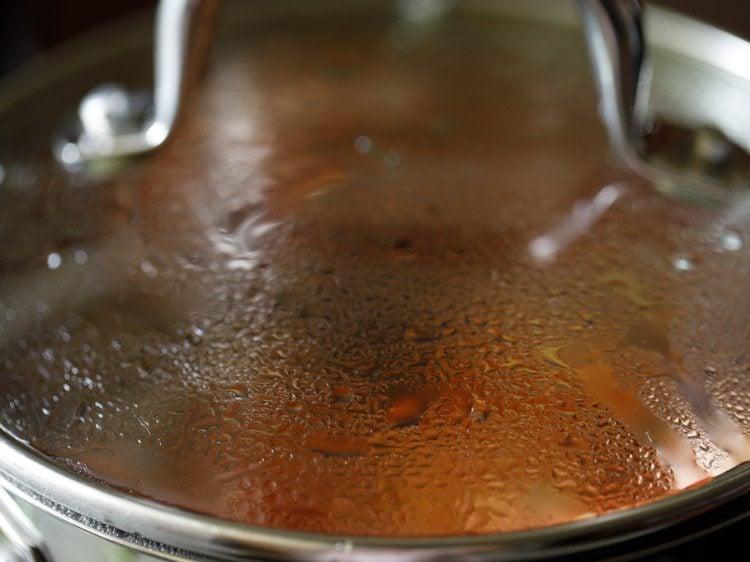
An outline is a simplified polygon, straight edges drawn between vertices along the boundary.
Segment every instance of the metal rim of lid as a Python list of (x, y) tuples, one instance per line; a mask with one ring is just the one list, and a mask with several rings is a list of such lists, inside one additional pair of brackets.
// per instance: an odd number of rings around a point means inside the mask
[(0, 474), (13, 494), (34, 506), (60, 519), (126, 547), (149, 553), (171, 552), (174, 560), (188, 559), (194, 553), (226, 560), (242, 560), (252, 556), (264, 559), (347, 560), (368, 560), (387, 554), (393, 559), (409, 561), (459, 556), (495, 560), (544, 559), (622, 547), (626, 551), (640, 551), (675, 541), (675, 533), (696, 536), (731, 523), (750, 515), (750, 463), (739, 466), (703, 485), (645, 505), (560, 525), (491, 535), (470, 535), (459, 537), (390, 538), (329, 535), (280, 530), (223, 521), (207, 516), (183, 511), (95, 484), (58, 467), (22, 445), (6, 439), (0, 440)]
[[(705, 532), (750, 514), (750, 463), (739, 466), (707, 483), (652, 503), (587, 519), (550, 527), (492, 535), (392, 539), (327, 535), (280, 530), (228, 522), (166, 506), (104, 487), (64, 470), (28, 447), (5, 434), (0, 434), (0, 474), (6, 486), (17, 496), (56, 517), (127, 547), (177, 560), (185, 559), (193, 553), (230, 560), (247, 559), (252, 556), (276, 559), (284, 558), (364, 560), (385, 554), (404, 560), (449, 559), (459, 555), (476, 559), (536, 559), (562, 556), (604, 548), (653, 535), (688, 524), (699, 516), (710, 516), (708, 524), (701, 522), (700, 529)], [(745, 80), (750, 80), (750, 43), (699, 22), (651, 7), (648, 28), (657, 45), (720, 68)], [(88, 40), (70, 46), (68, 52), (80, 54), (75, 61), (63, 51), (58, 54), (64, 70), (40, 79), (39, 67), (30, 69), (3, 84), (5, 91), (0, 93), (0, 112), (27, 93), (62, 78), (73, 68), (84, 67), (103, 52), (89, 52), (88, 58), (80, 55)], [(554, 20), (559, 23), (570, 21), (567, 13), (556, 8), (543, 16), (544, 8), (530, 8), (527, 3), (519, 3), (518, 13)], [(494, 3), (481, 1), (475, 4), (486, 8)]]

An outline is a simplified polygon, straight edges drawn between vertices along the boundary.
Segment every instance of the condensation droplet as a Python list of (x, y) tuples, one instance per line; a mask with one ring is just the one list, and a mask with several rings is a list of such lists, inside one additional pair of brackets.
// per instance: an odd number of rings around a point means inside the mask
[(673, 266), (676, 270), (686, 272), (691, 271), (695, 268), (695, 264), (691, 260), (684, 256), (675, 256), (672, 261)]
[(736, 232), (731, 230), (725, 230), (721, 235), (719, 241), (721, 246), (724, 250), (731, 251), (737, 251), (743, 248), (743, 244), (742, 239), (740, 235)]
[(56, 252), (51, 252), (47, 257), (47, 267), (51, 270), (56, 270), (61, 266), (62, 262), (62, 258), (60, 254)]
[(84, 250), (77, 250), (74, 254), (74, 260), (76, 264), (81, 265), (85, 264), (88, 260), (88, 255), (86, 251)]
[(49, 314), (50, 310), (50, 306), (46, 303), (42, 301), (38, 301), (35, 306), (37, 312), (41, 315), (45, 315)]
[(364, 135), (360, 135), (355, 139), (354, 143), (354, 147), (356, 151), (360, 154), (368, 154), (374, 148), (374, 144), (370, 137)]
[(153, 278), (157, 276), (157, 270), (149, 261), (145, 261), (140, 264), (140, 270), (144, 273), (149, 277)]
[(389, 168), (395, 168), (399, 166), (402, 161), (401, 153), (393, 150), (388, 150), (383, 156), (382, 160), (384, 165)]

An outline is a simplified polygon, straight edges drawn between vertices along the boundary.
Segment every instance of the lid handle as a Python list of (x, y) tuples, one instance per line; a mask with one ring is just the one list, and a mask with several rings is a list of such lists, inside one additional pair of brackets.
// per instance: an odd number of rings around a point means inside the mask
[(203, 65), (212, 33), (219, 0), (160, 0), (157, 11), (154, 54), (154, 94), (132, 93), (115, 84), (104, 84), (89, 92), (79, 104), (77, 121), (53, 142), (53, 152), (67, 170), (75, 171), (88, 161), (128, 156), (148, 152), (162, 145), (172, 132), (190, 86)]
[[(654, 151), (647, 141), (651, 133), (647, 113), (652, 74), (642, 24), (643, 7), (639, 0), (578, 0), (600, 102), (601, 115), (607, 130), (611, 150), (624, 168), (650, 181), (657, 187), (671, 194), (708, 204), (729, 203), (736, 195), (735, 187), (747, 188), (747, 170), (742, 166), (746, 151), (719, 131), (707, 127), (693, 128), (663, 122), (662, 127), (676, 129), (685, 137), (692, 139), (693, 150), (688, 163), (677, 162), (667, 166), (653, 164), (666, 159), (660, 157), (670, 150)], [(739, 181), (728, 181), (726, 171), (736, 172)], [(721, 165), (717, 171), (711, 171), (717, 163)], [(703, 149), (708, 144), (711, 150)]]
[[(109, 84), (94, 89), (80, 102), (77, 122), (53, 143), (54, 154), (69, 171), (76, 171), (86, 163), (149, 152), (161, 146), (170, 135), (185, 101), (190, 85), (205, 62), (219, 0), (160, 0), (157, 15), (154, 61), (155, 74), (153, 95), (128, 93), (120, 86)], [(601, 111), (613, 153), (623, 167), (668, 192), (708, 202), (727, 203), (734, 195), (728, 182), (719, 175), (688, 169), (681, 165), (666, 167), (651, 164), (659, 158), (647, 148), (648, 123), (647, 114), (651, 77), (642, 25), (643, 6), (641, 0), (578, 0), (600, 100)], [(682, 132), (695, 139), (694, 145), (699, 148), (708, 143), (717, 150), (697, 151), (693, 160), (700, 160), (705, 154), (745, 154), (744, 150), (718, 131), (683, 128)]]
[(595, 78), (600, 97), (602, 115), (606, 125), (611, 146), (617, 155), (630, 165), (638, 158), (639, 146), (645, 133), (644, 123), (651, 73), (645, 57), (645, 45), (642, 26), (642, 8), (640, 0), (578, 0)]

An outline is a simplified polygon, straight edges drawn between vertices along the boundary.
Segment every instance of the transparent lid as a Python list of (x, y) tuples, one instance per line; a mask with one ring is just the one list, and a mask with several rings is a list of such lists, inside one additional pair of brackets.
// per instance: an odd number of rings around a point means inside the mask
[[(283, 25), (252, 25), (222, 38), (213, 65), (174, 139), (162, 151), (105, 179), (65, 175), (47, 156), (48, 109), (33, 97), (2, 119), (0, 249), (0, 419), (6, 431), (53, 461), (106, 487), (227, 520), (291, 530), (387, 537), (484, 534), (542, 527), (641, 505), (703, 482), (746, 460), (750, 318), (748, 223), (741, 208), (707, 207), (672, 199), (611, 167), (583, 43), (576, 29), (457, 13), (441, 21), (380, 13), (286, 19)], [(59, 90), (63, 102), (80, 95), (77, 84)]]

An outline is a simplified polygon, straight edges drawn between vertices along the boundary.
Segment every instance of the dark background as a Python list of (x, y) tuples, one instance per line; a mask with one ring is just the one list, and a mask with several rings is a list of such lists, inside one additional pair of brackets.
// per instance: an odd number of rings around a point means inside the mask
[[(82, 33), (105, 21), (156, 5), (154, 0), (5, 0), (0, 10), (0, 77), (27, 60), (55, 46), (69, 37)], [(746, 0), (658, 0), (657, 4), (686, 13), (750, 39), (750, 2)]]

